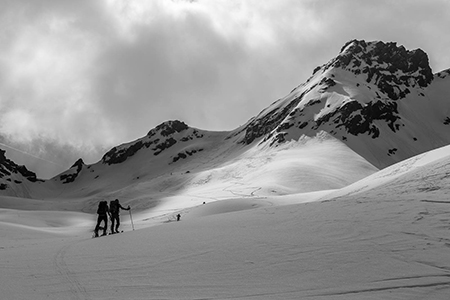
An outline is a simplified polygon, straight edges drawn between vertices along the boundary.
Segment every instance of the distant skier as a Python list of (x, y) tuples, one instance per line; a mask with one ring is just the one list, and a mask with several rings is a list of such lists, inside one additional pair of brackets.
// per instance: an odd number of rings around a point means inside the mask
[(177, 221), (180, 221), (181, 217), (181, 215), (179, 214), (176, 215)]
[(113, 234), (118, 233), (118, 229), (120, 225), (120, 218), (119, 213), (120, 209), (126, 210), (130, 210), (130, 206), (129, 205), (126, 209), (120, 204), (118, 198), (114, 200), (110, 201), (110, 210), (111, 224), (111, 234)]
[(104, 222), (103, 233), (103, 235), (106, 235), (108, 219), (109, 211), (107, 201), (100, 201), (99, 203), (97, 212), (98, 216), (97, 223), (95, 229), (94, 228), (95, 237), (99, 237), (98, 232), (100, 228), (100, 225), (102, 221)]

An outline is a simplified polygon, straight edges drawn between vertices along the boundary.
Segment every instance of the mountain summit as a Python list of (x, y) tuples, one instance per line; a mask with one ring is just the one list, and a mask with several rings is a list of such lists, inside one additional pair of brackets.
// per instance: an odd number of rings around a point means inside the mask
[[(146, 197), (147, 209), (154, 206), (164, 199), (175, 197), (185, 197), (196, 204), (204, 202), (204, 198), (225, 199), (231, 197), (249, 197), (312, 192), (340, 188), (371, 174), (382, 168), (435, 148), (450, 144), (450, 74), (449, 69), (433, 75), (426, 53), (419, 49), (410, 51), (395, 43), (371, 42), (352, 40), (344, 45), (338, 55), (327, 63), (316, 68), (308, 80), (294, 89), (285, 97), (276, 101), (242, 126), (230, 132), (215, 132), (197, 129), (177, 120), (167, 121), (150, 130), (145, 137), (115, 147), (108, 151), (99, 162), (88, 166), (80, 159), (68, 170), (46, 182), (29, 182), (34, 176), (18, 174), (13, 182), (8, 176), (0, 178), (2, 195), (51, 199), (61, 197), (83, 199), (83, 210), (92, 211), (99, 199), (114, 197), (131, 200)], [(26, 185), (22, 185), (22, 176), (27, 176)], [(255, 187), (255, 182), (265, 183)]]
[(303, 136), (313, 136), (321, 131), (325, 131), (344, 142), (378, 168), (382, 168), (415, 155), (450, 143), (450, 103), (446, 95), (450, 90), (450, 79), (441, 72), (434, 76), (428, 62), (428, 56), (420, 49), (409, 51), (395, 43), (371, 42), (354, 40), (345, 44), (338, 56), (323, 65), (316, 68), (307, 82), (297, 87), (287, 96), (274, 103), (249, 122), (245, 129), (245, 136), (241, 142), (247, 145), (260, 138), (274, 146), (292, 140), (297, 140)]
[(367, 74), (366, 82), (370, 83), (372, 82), (385, 94), (392, 100), (403, 98), (410, 93), (409, 88), (421, 87), (425, 89), (432, 81), (434, 76), (429, 65), (428, 57), (425, 52), (420, 49), (409, 51), (395, 43), (369, 42), (354, 40), (347, 43), (341, 50), (340, 54), (325, 67), (328, 68), (341, 68), (352, 72), (356, 75), (361, 74)]

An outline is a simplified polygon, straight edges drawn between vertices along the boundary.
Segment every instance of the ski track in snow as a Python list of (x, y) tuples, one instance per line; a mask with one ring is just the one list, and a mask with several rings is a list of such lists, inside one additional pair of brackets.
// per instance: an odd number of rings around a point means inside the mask
[(63, 280), (70, 285), (70, 290), (71, 298), (77, 300), (89, 300), (91, 299), (83, 285), (78, 281), (77, 275), (73, 273), (67, 265), (65, 259), (66, 252), (70, 248), (72, 244), (69, 244), (62, 247), (56, 254), (53, 259), (53, 264)]

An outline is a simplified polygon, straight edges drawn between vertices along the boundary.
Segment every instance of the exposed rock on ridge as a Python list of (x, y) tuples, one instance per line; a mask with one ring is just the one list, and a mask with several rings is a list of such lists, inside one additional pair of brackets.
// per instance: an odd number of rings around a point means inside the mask
[(403, 98), (410, 92), (408, 88), (420, 87), (424, 88), (430, 84), (433, 79), (433, 74), (429, 64), (428, 56), (423, 50), (419, 49), (408, 51), (403, 46), (399, 46), (394, 42), (387, 43), (379, 42), (372, 42), (368, 43), (364, 41), (353, 40), (344, 45), (340, 53), (336, 58), (326, 65), (327, 68), (333, 67), (345, 69), (357, 74), (365, 74), (367, 83), (373, 83), (392, 100)]
[(164, 151), (179, 142), (184, 142), (204, 136), (197, 130), (189, 127), (183, 122), (176, 120), (173, 121), (168, 121), (161, 124), (148, 132), (147, 136), (136, 141), (113, 148), (104, 155), (102, 159), (102, 162), (109, 165), (121, 163), (133, 156), (140, 150), (144, 148), (148, 148), (153, 151), (153, 155), (157, 156)]
[(0, 179), (3, 179), (0, 185), (0, 190), (4, 190), (8, 188), (9, 184), (5, 182), (13, 182), (16, 184), (22, 184), (22, 178), (27, 180), (31, 182), (44, 181), (37, 178), (35, 173), (30, 171), (23, 165), (18, 165), (14, 162), (5, 156), (6, 151), (0, 149)]
[(60, 179), (64, 184), (67, 183), (74, 182), (76, 178), (77, 178), (84, 166), (85, 167), (86, 166), (83, 160), (80, 158), (73, 164), (69, 170), (69, 171), (72, 170), (73, 172), (74, 173), (69, 173), (67, 172), (61, 175), (60, 174)]

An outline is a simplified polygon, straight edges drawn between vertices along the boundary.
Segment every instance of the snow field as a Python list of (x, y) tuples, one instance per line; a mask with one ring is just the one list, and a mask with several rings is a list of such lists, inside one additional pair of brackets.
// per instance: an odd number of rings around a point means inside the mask
[[(450, 260), (448, 228), (450, 208), (441, 203), (424, 202), (419, 199), (396, 199), (380, 190), (367, 196), (294, 205), (272, 206), (266, 202), (254, 209), (246, 209), (258, 204), (257, 199), (245, 205), (236, 200), (206, 204), (187, 212), (181, 221), (130, 231), (129, 223), (123, 225), (128, 231), (123, 234), (92, 239), (88, 230), (63, 236), (22, 228), (1, 226), (2, 238), (9, 246), (2, 248), (2, 271), (1, 289), (8, 299), (413, 299), (446, 299), (450, 291)], [(447, 220), (441, 221), (446, 214)]]
[[(38, 200), (19, 201), (18, 209), (1, 209), (0, 214), (0, 269), (0, 289), (4, 299), (334, 299), (447, 299), (450, 294), (450, 207), (448, 198), (450, 185), (448, 148), (443, 148), (400, 163), (341, 189), (282, 195), (267, 195), (248, 194), (247, 187), (226, 180), (221, 187), (215, 177), (226, 173), (213, 174), (207, 184), (194, 185), (162, 201), (157, 207), (133, 213), (136, 230), (132, 231), (127, 211), (122, 212), (122, 228), (126, 233), (91, 239), (96, 215), (66, 211), (30, 211)], [(261, 188), (266, 181), (250, 173), (253, 186)], [(74, 206), (82, 203), (76, 199), (60, 199)], [(338, 172), (340, 165), (328, 164), (329, 172)], [(177, 213), (183, 214), (180, 223), (173, 220)], [(225, 198), (231, 189), (233, 198)], [(210, 200), (203, 204), (209, 192)]]

